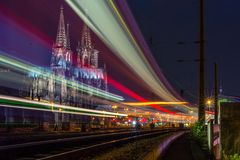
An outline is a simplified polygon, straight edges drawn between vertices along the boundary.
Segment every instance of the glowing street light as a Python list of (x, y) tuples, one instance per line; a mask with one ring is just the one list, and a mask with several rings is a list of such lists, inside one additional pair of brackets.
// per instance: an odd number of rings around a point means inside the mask
[(211, 106), (213, 102), (211, 99), (208, 99), (206, 102), (208, 106)]

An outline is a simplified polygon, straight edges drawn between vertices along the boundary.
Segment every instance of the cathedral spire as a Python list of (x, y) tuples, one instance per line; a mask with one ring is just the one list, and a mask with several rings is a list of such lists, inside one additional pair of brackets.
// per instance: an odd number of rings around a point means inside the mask
[(66, 37), (66, 48), (69, 50), (71, 50), (70, 42), (70, 38), (69, 27), (69, 23), (67, 23)]
[(86, 49), (93, 49), (92, 43), (91, 40), (90, 30), (86, 24), (84, 24), (83, 29), (81, 43), (82, 47)]
[(61, 5), (60, 12), (59, 23), (58, 28), (56, 40), (56, 45), (60, 47), (60, 46), (65, 47), (67, 46), (67, 41), (65, 29), (64, 16), (63, 12), (63, 8)]

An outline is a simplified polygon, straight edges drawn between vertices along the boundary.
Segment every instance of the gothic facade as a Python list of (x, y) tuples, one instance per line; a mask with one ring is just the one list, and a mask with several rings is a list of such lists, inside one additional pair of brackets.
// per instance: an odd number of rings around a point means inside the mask
[[(103, 90), (108, 91), (107, 82), (107, 77), (106, 68), (104, 64), (103, 67), (99, 67), (98, 60), (99, 51), (93, 47), (91, 36), (91, 32), (87, 25), (83, 24), (82, 32), (81, 41), (79, 42), (75, 53), (71, 50), (70, 39), (70, 31), (69, 24), (65, 25), (64, 19), (63, 8), (61, 7), (60, 11), (60, 15), (57, 33), (56, 40), (52, 48), (52, 52), (50, 66), (49, 68), (41, 68), (41, 69), (51, 73), (51, 78), (46, 78), (43, 76), (29, 73), (28, 77), (32, 80), (32, 84), (30, 88), (30, 97), (33, 99), (44, 100), (52, 102), (66, 105), (79, 106), (90, 108), (94, 108), (95, 102), (90, 98), (86, 98), (86, 97), (91, 97), (91, 95), (82, 92), (67, 85), (67, 81), (70, 80), (80, 84), (84, 84)], [(55, 80), (55, 76), (62, 78), (61, 82)], [(75, 61), (73, 61), (73, 57), (77, 57)]]

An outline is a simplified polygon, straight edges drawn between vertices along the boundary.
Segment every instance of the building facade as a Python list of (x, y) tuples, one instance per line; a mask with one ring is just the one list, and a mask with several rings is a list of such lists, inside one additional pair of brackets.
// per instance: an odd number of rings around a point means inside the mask
[[(82, 28), (82, 35), (80, 35), (78, 44), (75, 50), (72, 50), (70, 39), (70, 24), (65, 25), (63, 9), (61, 6), (59, 21), (57, 30), (56, 39), (52, 47), (51, 59), (49, 63), (49, 67), (31, 67), (32, 72), (25, 72), (21, 73), (17, 70), (7, 70), (7, 72), (1, 74), (4, 79), (0, 79), (2, 83), (0, 86), (0, 94), (17, 97), (26, 98), (33, 100), (49, 103), (53, 103), (77, 107), (95, 109), (98, 107), (103, 110), (109, 107), (111, 110), (111, 106), (105, 105), (100, 103), (95, 100), (94, 94), (92, 94), (92, 87), (96, 88), (95, 92), (105, 91), (108, 92), (107, 77), (106, 66), (99, 63), (99, 56), (100, 52), (94, 48), (91, 37), (91, 30), (84, 24)], [(62, 124), (72, 122), (83, 124), (89, 125), (93, 120), (99, 123), (107, 119), (80, 115), (66, 114), (54, 112), (46, 112), (16, 108), (0, 107), (0, 124), (36, 124), (42, 127), (44, 123), (49, 123), (49, 125), (56, 125), (60, 128), (62, 128)], [(85, 92), (78, 88), (68, 84), (73, 82), (75, 86), (85, 86)], [(8, 77), (12, 77), (16, 80), (16, 84), (9, 81)]]
[[(52, 48), (52, 53), (51, 57), (50, 68), (42, 68), (42, 69), (51, 72), (52, 78), (47, 78), (47, 79), (40, 75), (34, 75), (33, 73), (29, 73), (29, 77), (32, 81), (32, 85), (30, 88), (30, 97), (34, 99), (50, 101), (56, 103), (75, 106), (80, 107), (86, 107), (90, 108), (94, 106), (94, 101), (90, 98), (81, 98), (83, 94), (84, 97), (91, 96), (84, 93), (76, 89), (70, 88), (67, 84), (67, 80), (70, 80), (80, 84), (84, 84), (106, 91), (108, 90), (107, 83), (107, 77), (106, 68), (104, 64), (103, 67), (99, 67), (98, 59), (99, 55), (99, 51), (93, 47), (91, 37), (91, 32), (87, 25), (83, 24), (82, 32), (81, 41), (79, 42), (75, 52), (71, 51), (70, 38), (70, 28), (68, 23), (65, 27), (63, 8), (61, 7), (60, 11), (60, 15), (57, 33), (56, 40)], [(56, 82), (55, 80), (55, 76), (59, 77), (63, 80)], [(76, 57), (76, 60), (73, 60), (73, 57)]]

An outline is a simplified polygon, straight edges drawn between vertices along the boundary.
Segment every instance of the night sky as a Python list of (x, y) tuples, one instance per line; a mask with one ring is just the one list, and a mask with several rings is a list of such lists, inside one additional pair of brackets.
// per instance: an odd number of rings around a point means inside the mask
[[(128, 0), (129, 5), (136, 20), (151, 49), (156, 60), (166, 77), (177, 91), (184, 90), (183, 97), (193, 102), (197, 101), (197, 79), (198, 73), (197, 62), (189, 62), (198, 58), (198, 44), (194, 43), (198, 40), (198, 0), (185, 0)], [(46, 0), (27, 0), (21, 1), (9, 0), (0, 2), (0, 24), (1, 28), (0, 35), (0, 49), (6, 51), (15, 56), (29, 60), (38, 65), (48, 66), (50, 61), (51, 48), (56, 36), (59, 13), (59, 9), (62, 3), (64, 7), (65, 21), (70, 23), (72, 49), (75, 50), (76, 45), (81, 36), (81, 32), (82, 22), (79, 18), (66, 4), (63, 0)], [(238, 91), (240, 78), (238, 67), (240, 55), (239, 41), (240, 33), (240, 13), (239, 8), (240, 2), (235, 0), (214, 0), (206, 1), (205, 13), (206, 57), (206, 95), (210, 96), (213, 90), (213, 63), (218, 62), (220, 73), (220, 83), (223, 88), (223, 93), (230, 95), (239, 95)], [(104, 44), (95, 36), (93, 36), (95, 47), (105, 54), (100, 55), (101, 62), (107, 60), (107, 64), (111, 76), (115, 77), (119, 77), (119, 73), (122, 72), (122, 77), (127, 76), (130, 80), (122, 82), (131, 89), (135, 90), (140, 87), (135, 83), (136, 78), (132, 76), (126, 67), (125, 68)], [(24, 41), (21, 36), (22, 30), (20, 29), (13, 33), (11, 29), (11, 23), (4, 16), (13, 18), (14, 23), (20, 24), (29, 31), (34, 33), (33, 37), (37, 35), (36, 41)], [(190, 61), (182, 63), (176, 61), (181, 59)], [(118, 66), (111, 65), (119, 62)]]
[[(198, 67), (196, 62), (184, 62), (180, 63), (176, 60), (188, 60), (190, 61), (198, 58), (198, 44), (193, 43), (198, 40), (198, 27), (199, 7), (198, 0), (129, 0), (128, 2), (133, 13), (158, 63), (165, 75), (174, 87), (179, 91), (182, 89), (184, 90), (184, 97), (193, 101), (196, 100), (197, 90), (197, 85)], [(223, 93), (229, 95), (239, 95), (239, 84), (240, 78), (239, 69), (240, 47), (239, 49), (240, 25), (240, 10), (239, 12), (240, 1), (228, 0), (205, 0), (205, 34), (206, 48), (205, 52), (206, 64), (206, 95), (209, 96), (213, 93), (213, 84), (214, 76), (213, 63), (217, 62), (219, 66), (220, 78), (219, 82), (223, 89)]]

